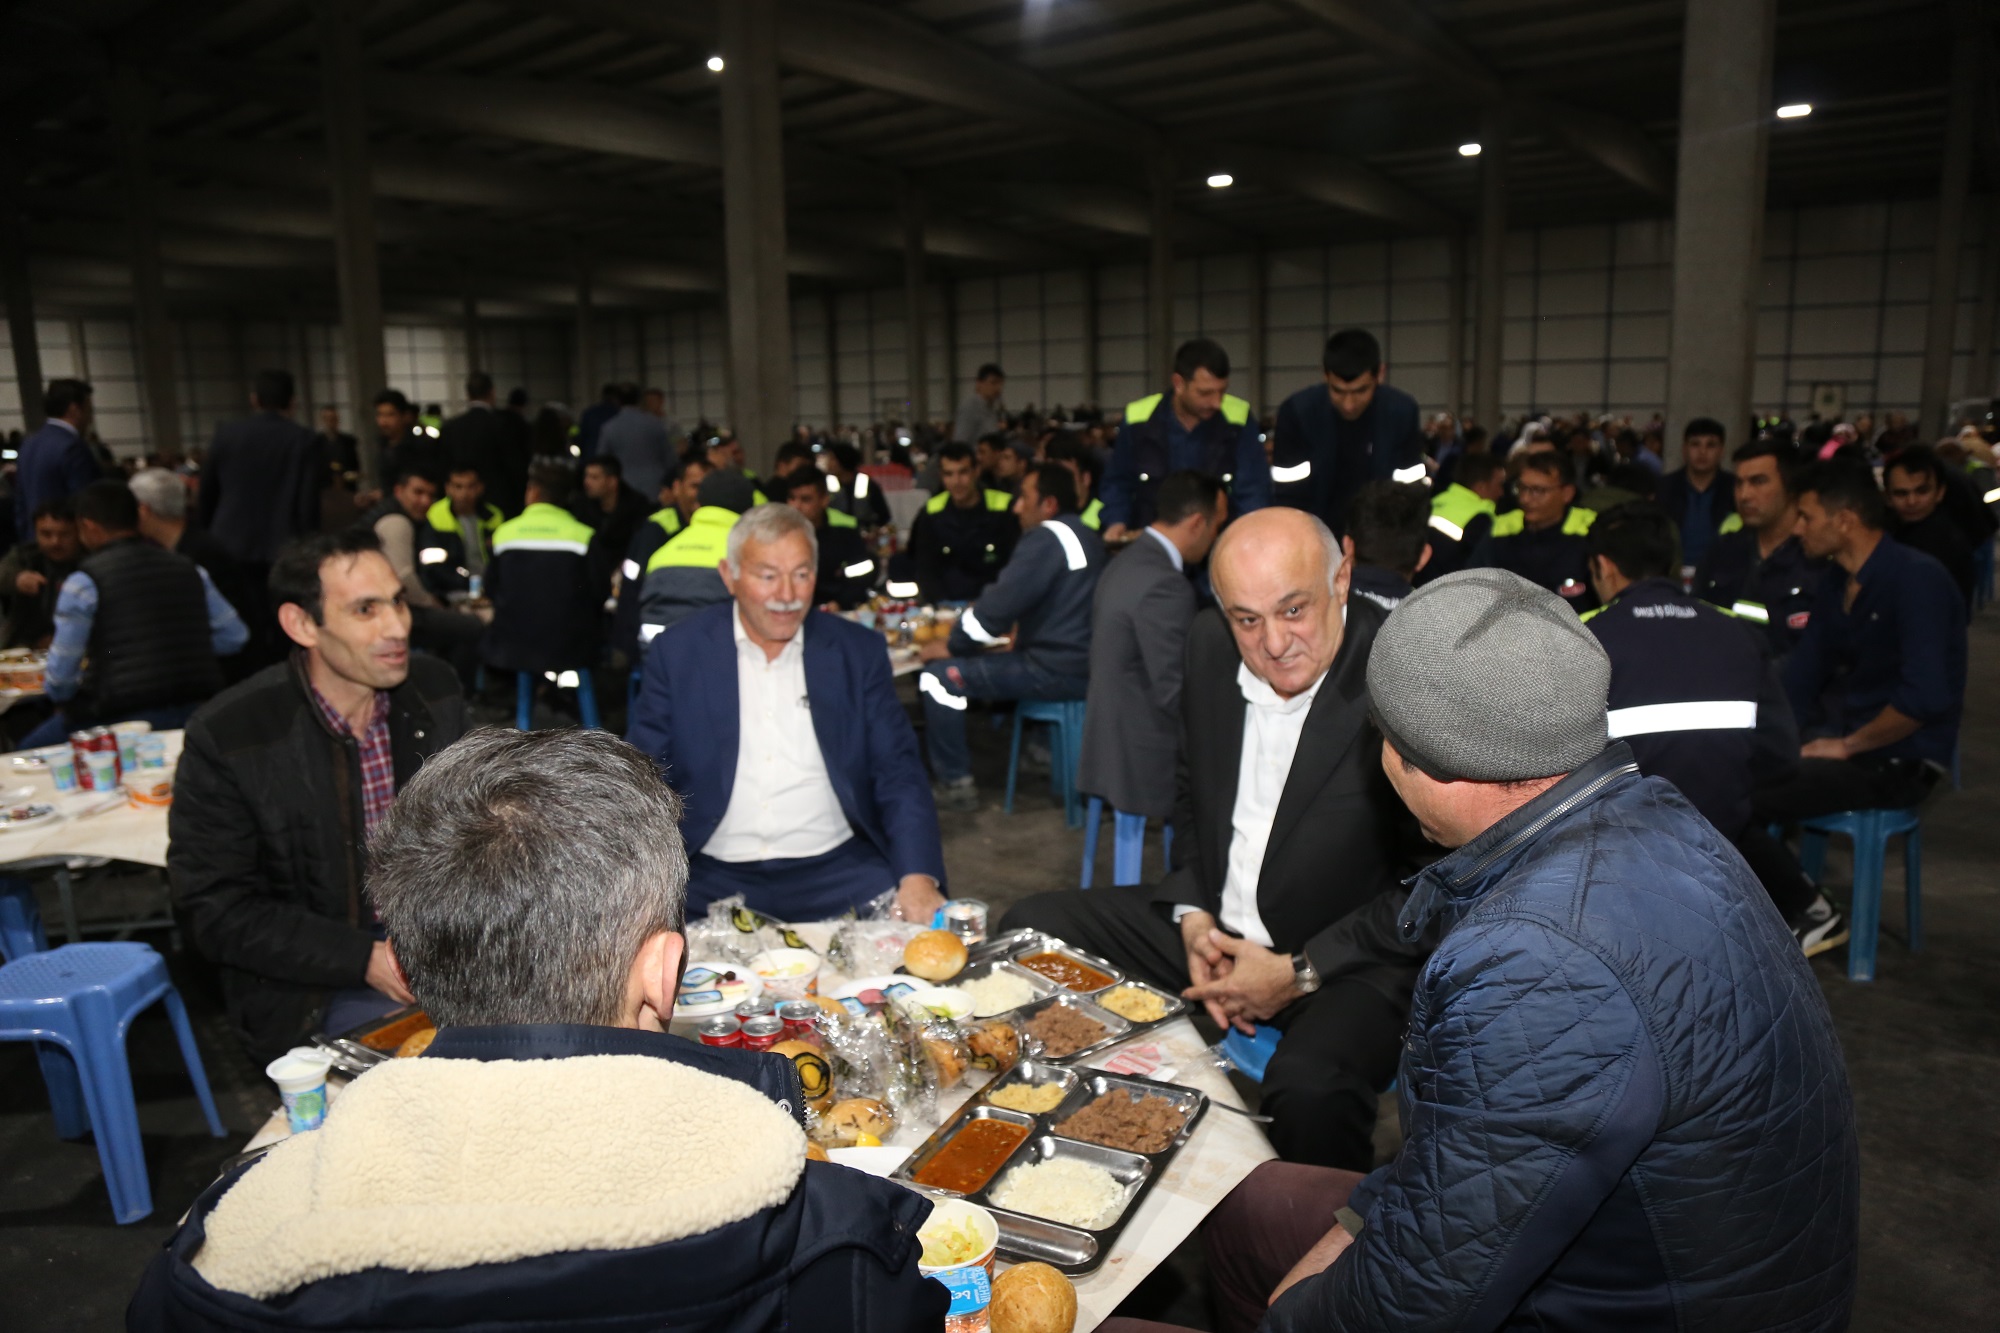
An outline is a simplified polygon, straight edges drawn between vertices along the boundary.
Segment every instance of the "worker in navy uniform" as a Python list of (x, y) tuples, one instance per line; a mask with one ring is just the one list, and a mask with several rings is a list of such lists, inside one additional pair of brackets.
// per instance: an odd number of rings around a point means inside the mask
[(1798, 517), (1794, 489), (1799, 469), (1796, 455), (1789, 445), (1765, 437), (1740, 446), (1734, 453), (1734, 510), (1698, 565), (1693, 585), (1697, 596), (1763, 628), (1773, 656), (1782, 660), (1806, 630), (1821, 580), (1828, 575), (1829, 562), (1807, 557), (1795, 532)]
[(861, 454), (854, 445), (843, 442), (833, 442), (820, 451), (833, 492), (831, 509), (855, 518), (863, 531), (885, 527), (893, 520), (883, 491), (867, 473), (861, 470)]
[(1165, 476), (1187, 468), (1219, 477), (1229, 489), (1233, 516), (1272, 504), (1272, 476), (1260, 428), (1249, 403), (1226, 392), (1231, 366), (1225, 349), (1209, 339), (1198, 338), (1182, 344), (1175, 354), (1170, 393), (1150, 395), (1127, 404), (1103, 481), (1102, 533), (1106, 542), (1119, 543), (1148, 526), (1155, 519), (1155, 495)]
[[(1792, 711), (1759, 627), (1680, 591), (1677, 524), (1660, 506), (1642, 501), (1619, 506), (1598, 517), (1588, 537), (1591, 580), (1603, 606), (1583, 618), (1612, 661), (1608, 722), (1610, 738), (1627, 742), (1642, 773), (1671, 781), (1718, 831), (1741, 846), (1750, 827), (1753, 786), (1788, 776), (1798, 765), (1798, 734)], [(1760, 858), (1745, 853), (1755, 868)]]
[(1003, 574), (961, 616), (946, 642), (932, 641), (919, 647), (925, 666), (917, 682), (925, 713), (928, 749), (940, 807), (966, 812), (978, 806), (966, 737), (966, 712), (969, 699), (1083, 700), (1087, 693), (1094, 591), (1105, 560), (1105, 544), (1079, 521), (1072, 475), (1059, 464), (1042, 463), (1026, 473), (1015, 506), (1023, 534)]
[(1414, 581), (1420, 585), (1461, 569), (1491, 566), (1493, 562), (1491, 544), (1498, 503), (1505, 495), (1507, 483), (1506, 466), (1499, 457), (1483, 451), (1461, 455), (1454, 468), (1456, 479), (1431, 496), (1428, 542), (1431, 554)]
[(1058, 432), (1049, 437), (1042, 447), (1043, 460), (1058, 463), (1070, 471), (1077, 485), (1080, 521), (1093, 531), (1102, 531), (1103, 503), (1099, 495), (1103, 466), (1098, 454), (1070, 434)]
[(1384, 382), (1385, 366), (1379, 341), (1364, 329), (1345, 329), (1330, 337), (1322, 353), (1323, 384), (1312, 384), (1288, 397), (1277, 413), (1271, 465), (1276, 501), (1312, 512), (1339, 535), (1355, 493), (1371, 478), (1416, 482), (1425, 476), (1421, 414), (1413, 396)]
[(817, 578), (813, 602), (822, 609), (851, 610), (867, 600), (876, 581), (877, 563), (859, 529), (858, 519), (830, 508), (831, 495), (826, 476), (815, 467), (794, 469), (781, 484), (786, 503), (813, 523), (817, 550)]
[(1020, 536), (1022, 528), (1012, 512), (1013, 498), (1009, 493), (979, 487), (977, 457), (971, 446), (953, 441), (939, 450), (939, 468), (943, 491), (931, 497), (913, 523), (910, 541), (910, 562), (922, 599), (930, 603), (972, 601), (999, 575)]
[(1524, 455), (1516, 489), (1521, 508), (1498, 516), (1493, 523), (1492, 564), (1555, 592), (1580, 613), (1598, 605), (1589, 583), (1586, 536), (1596, 516), (1594, 511), (1575, 505), (1576, 487), (1568, 458), (1550, 448), (1541, 448)]
[(1429, 524), (1430, 494), (1421, 483), (1377, 479), (1363, 484), (1350, 501), (1341, 540), (1344, 558), (1353, 568), (1350, 595), (1363, 597), (1390, 612), (1414, 591), (1414, 576), (1430, 562)]
[(638, 526), (632, 536), (621, 565), (619, 587), (613, 621), (613, 646), (636, 664), (640, 657), (639, 633), (641, 592), (646, 568), (654, 553), (687, 526), (699, 504), (699, 484), (713, 470), (705, 455), (697, 454), (682, 459), (661, 487), (657, 497), (660, 507)]
[(1677, 525), (1683, 559), (1689, 568), (1698, 566), (1725, 521), (1734, 511), (1733, 477), (1721, 467), (1726, 428), (1716, 419), (1701, 417), (1690, 420), (1684, 429), (1683, 466), (1661, 478), (1656, 493), (1657, 502)]
[[(1948, 573), (1932, 557), (1887, 537), (1888, 506), (1868, 467), (1844, 461), (1818, 464), (1798, 485), (1798, 534), (1807, 555), (1830, 559), (1836, 567), (1822, 582), (1806, 631), (1784, 664), (1784, 683), (1806, 740), (1795, 776), (1756, 791), (1753, 816), (1761, 822), (1788, 823), (1812, 816), (1859, 809), (1903, 809), (1922, 803), (1949, 768), (1957, 749), (1967, 680), (1967, 629), (1962, 601)], [(1845, 925), (1826, 898), (1792, 861), (1787, 875), (1764, 881), (1809, 955), (1845, 937)]]
[[(1943, 565), (1959, 588), (1969, 616), (1974, 598), (1975, 568), (1973, 535), (1945, 506), (1948, 484), (1946, 471), (1935, 450), (1922, 444), (1907, 447), (1890, 460), (1883, 475), (1883, 487), (1894, 516), (1888, 532), (1895, 540), (1931, 556)], [(1976, 510), (1981, 518), (1986, 518), (1983, 508)], [(1983, 530), (1981, 540), (1991, 531)]]

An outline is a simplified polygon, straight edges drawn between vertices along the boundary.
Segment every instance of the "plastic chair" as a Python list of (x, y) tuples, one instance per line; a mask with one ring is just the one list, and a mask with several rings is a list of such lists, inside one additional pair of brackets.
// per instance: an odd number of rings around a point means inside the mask
[(212, 1136), (225, 1137), (183, 1003), (170, 982), (164, 960), (147, 944), (119, 942), (72, 944), (0, 965), (0, 1041), (35, 1041), (59, 1136), (71, 1140), (93, 1129), (115, 1219), (122, 1224), (141, 1220), (152, 1212), (152, 1201), (125, 1045), (131, 1018), (156, 1001), (163, 1001)]
[(1852, 839), (1854, 865), (1848, 962), (1849, 981), (1873, 981), (1889, 838), (1903, 834), (1906, 924), (1909, 950), (1914, 953), (1922, 950), (1921, 879), (1921, 820), (1915, 808), (1851, 811), (1801, 820), (1801, 867), (1810, 879), (1819, 881), (1830, 835), (1843, 834)]
[(1041, 721), (1051, 725), (1051, 787), (1063, 800), (1067, 826), (1074, 828), (1083, 824), (1082, 800), (1075, 785), (1085, 716), (1085, 700), (1022, 700), (1016, 705), (1003, 810), (1010, 815), (1013, 811), (1023, 724), (1027, 721)]
[(14, 876), (0, 877), (0, 956), (9, 961), (47, 951), (49, 947), (34, 892), (28, 881)]
[(1270, 1059), (1275, 1053), (1282, 1034), (1277, 1028), (1256, 1024), (1255, 1036), (1247, 1036), (1232, 1025), (1220, 1044), (1223, 1052), (1242, 1074), (1256, 1082), (1262, 1083)]
[[(1142, 875), (1143, 844), (1147, 822), (1146, 816), (1114, 810), (1114, 886), (1139, 885)], [(1089, 798), (1084, 820), (1085, 839), (1080, 884), (1081, 889), (1092, 889), (1103, 805), (1102, 797)], [(1170, 858), (1173, 833), (1171, 824), (1162, 824), (1162, 860)]]
[[(560, 688), (570, 688), (562, 683), (563, 677), (574, 675), (580, 719), (583, 727), (589, 729), (602, 729), (594, 693), (592, 674), (587, 668), (559, 673), (545, 673)], [(517, 729), (524, 731), (532, 730), (532, 708), (536, 678), (532, 672), (517, 672)]]

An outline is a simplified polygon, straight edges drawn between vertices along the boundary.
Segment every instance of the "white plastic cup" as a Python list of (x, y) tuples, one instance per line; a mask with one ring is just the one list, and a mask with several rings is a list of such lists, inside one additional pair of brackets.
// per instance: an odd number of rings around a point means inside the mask
[(139, 765), (137, 746), (139, 737), (152, 731), (152, 724), (144, 721), (125, 721), (112, 724), (110, 728), (117, 740), (121, 772), (134, 771)]
[(119, 756), (115, 751), (103, 750), (92, 750), (85, 753), (85, 760), (92, 789), (100, 793), (113, 791), (118, 788), (119, 770)]
[(318, 1128), (326, 1116), (326, 1080), (332, 1059), (324, 1052), (312, 1047), (295, 1047), (267, 1066), (266, 1073), (278, 1086), (286, 1111), (290, 1132), (299, 1133)]
[(69, 794), (81, 790), (75, 754), (70, 745), (66, 743), (59, 746), (51, 746), (34, 752), (43, 759), (55, 790), (59, 794)]

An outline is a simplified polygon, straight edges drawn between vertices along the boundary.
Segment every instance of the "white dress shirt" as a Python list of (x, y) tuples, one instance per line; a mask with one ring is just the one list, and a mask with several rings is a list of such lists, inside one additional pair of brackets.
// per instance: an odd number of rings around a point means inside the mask
[(854, 835), (831, 783), (815, 732), (807, 695), (803, 661), (803, 628), (787, 642), (775, 659), (767, 659), (764, 649), (747, 636), (739, 610), (732, 614), (739, 692), (739, 745), (735, 775), (728, 807), (702, 852), (718, 860), (736, 863), (821, 856), (846, 842)]
[(1225, 880), (1218, 918), (1222, 926), (1265, 948), (1273, 947), (1273, 941), (1260, 916), (1257, 899), (1259, 878), (1277, 810), (1313, 701), (1324, 682), (1324, 674), (1306, 691), (1290, 699), (1282, 698), (1244, 664), (1239, 666), (1237, 681), (1247, 705)]

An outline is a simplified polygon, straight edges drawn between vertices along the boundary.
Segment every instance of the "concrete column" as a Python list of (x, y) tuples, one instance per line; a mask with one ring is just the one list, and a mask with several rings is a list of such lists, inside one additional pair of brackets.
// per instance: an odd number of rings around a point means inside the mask
[[(382, 300), (373, 203), (372, 170), (360, 43), (361, 7), (339, 0), (319, 0), (316, 5), (342, 331), (347, 363), (348, 416), (359, 440), (366, 440), (372, 427), (372, 399), (387, 383)], [(360, 489), (371, 490), (380, 486), (378, 449), (360, 447)]]
[[(15, 202), (21, 196), (9, 188), (6, 200), (0, 200), (0, 300), (5, 303), (16, 379), (25, 429), (28, 433), (40, 428), (45, 419), (42, 408), (45, 386), (42, 375), (28, 261), (26, 227)], [(3, 179), (10, 186), (18, 182), (18, 177), (9, 170)]]
[(572, 340), (573, 362), (573, 413), (579, 415), (586, 408), (599, 400), (599, 378), (596, 372), (593, 308), (592, 273), (588, 257), (579, 256), (577, 286)]
[(2000, 314), (2000, 230), (2000, 195), (1991, 195), (1985, 202), (1986, 239), (1983, 250), (1980, 296), (1975, 315), (1972, 351), (1967, 378), (1966, 395), (1990, 398), (1995, 395), (1994, 352), (1996, 314)]
[[(182, 442), (172, 338), (160, 261), (149, 146), (152, 90), (137, 69), (117, 67), (108, 86), (111, 115), (118, 146), (125, 199), (134, 301), (134, 326), (151, 448), (170, 458), (182, 454)], [(240, 387), (247, 394), (247, 382)]]
[(1157, 161), (1151, 165), (1150, 255), (1148, 277), (1146, 364), (1151, 382), (1148, 387), (1164, 388), (1170, 383), (1173, 353), (1173, 295), (1174, 257), (1172, 241), (1172, 169), (1169, 163)]
[(1083, 323), (1083, 373), (1086, 401), (1101, 409), (1100, 336), (1100, 275), (1098, 266), (1094, 263), (1086, 266)]
[(1933, 248), (1930, 296), (1920, 394), (1919, 437), (1924, 443), (1936, 440), (1949, 426), (1952, 363), (1957, 320), (1959, 275), (1966, 227), (1967, 202), (1985, 39), (1977, 30), (1962, 30), (1956, 38), (1951, 56), (1948, 113), (1938, 201), (1938, 219)]
[(824, 314), (824, 354), (827, 370), (828, 430), (833, 430), (841, 424), (841, 387), (839, 367), (839, 349), (837, 315), (837, 300), (835, 292), (829, 287), (823, 292)]
[(777, 446), (788, 437), (794, 418), (793, 362), (786, 262), (787, 246), (777, 28), (780, 20), (776, 0), (733, 0), (720, 7), (720, 46), (725, 65), (720, 88), (726, 267), (730, 360), (729, 398), (732, 424), (754, 466), (768, 466)]
[(1461, 231), (1449, 239), (1447, 312), (1446, 377), (1444, 408), (1456, 420), (1463, 416), (1464, 382), (1467, 257), (1467, 236)]
[(1510, 124), (1505, 116), (1496, 110), (1485, 115), (1481, 129), (1478, 293), (1474, 355), (1473, 417), (1488, 433), (1497, 433), (1500, 424), (1506, 278), (1507, 220), (1507, 174)]
[(920, 192), (906, 185), (903, 192), (901, 207), (904, 237), (904, 284), (909, 424), (913, 427), (929, 421), (928, 374), (927, 267), (925, 249), (925, 206)]
[(958, 402), (957, 377), (959, 357), (958, 334), (958, 311), (955, 279), (948, 276), (940, 284), (942, 304), (943, 336), (945, 363), (943, 378), (945, 392), (944, 413), (949, 418), (955, 417)]
[(1269, 399), (1269, 387), (1267, 370), (1267, 324), (1269, 256), (1264, 246), (1258, 243), (1253, 249), (1251, 260), (1249, 315), (1249, 360), (1253, 373), (1244, 390), (1267, 433), (1275, 422), (1265, 414)]
[(1732, 443), (1746, 436), (1751, 426), (1757, 302), (1761, 280), (1776, 0), (1689, 0), (1684, 39), (1673, 266), (1673, 303), (1668, 362), (1666, 464), (1678, 465), (1682, 427), (1691, 418), (1710, 415), (1726, 424)]
[[(477, 302), (467, 283), (462, 293), (462, 323), (468, 374), (485, 369)], [(505, 390), (501, 390), (503, 402)]]

